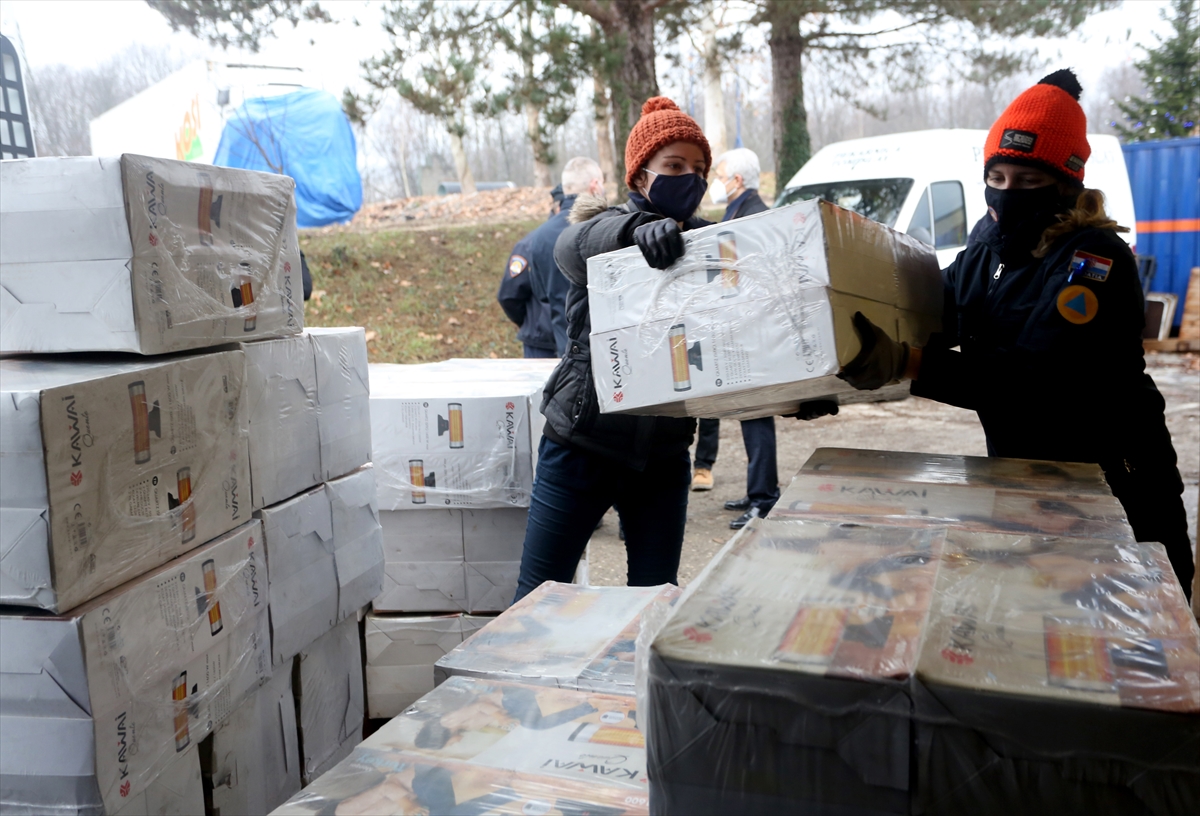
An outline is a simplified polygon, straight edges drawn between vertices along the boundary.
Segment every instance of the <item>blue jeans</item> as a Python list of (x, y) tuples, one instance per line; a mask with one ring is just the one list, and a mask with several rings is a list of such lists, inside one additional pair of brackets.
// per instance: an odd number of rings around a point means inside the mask
[(687, 450), (669, 457), (652, 459), (641, 472), (608, 459), (554, 442), (544, 436), (540, 443), (536, 478), (534, 483), (515, 602), (546, 581), (570, 582), (585, 548), (600, 519), (609, 508), (619, 504), (626, 538), (628, 586), (650, 586), (676, 582), (684, 533), (691, 474)]

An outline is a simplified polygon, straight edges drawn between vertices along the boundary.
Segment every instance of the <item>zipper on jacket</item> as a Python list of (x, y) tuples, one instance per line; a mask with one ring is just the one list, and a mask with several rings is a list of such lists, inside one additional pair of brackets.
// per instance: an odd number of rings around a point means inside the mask
[(1005, 263), (1000, 263), (991, 278), (995, 281), (999, 280), (1005, 267)]

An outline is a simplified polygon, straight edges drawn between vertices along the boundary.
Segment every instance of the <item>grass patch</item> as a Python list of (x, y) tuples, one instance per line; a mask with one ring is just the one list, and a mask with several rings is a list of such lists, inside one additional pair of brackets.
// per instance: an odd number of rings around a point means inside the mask
[(542, 222), (530, 221), (477, 226), (362, 232), (300, 233), (300, 247), (306, 255), (314, 283), (313, 298), (304, 305), (306, 326), (363, 326), (367, 331), (370, 362), (409, 363), (433, 362), (455, 357), (521, 357), (524, 349), (516, 339), (516, 327), (506, 318), (495, 297), (514, 243)]

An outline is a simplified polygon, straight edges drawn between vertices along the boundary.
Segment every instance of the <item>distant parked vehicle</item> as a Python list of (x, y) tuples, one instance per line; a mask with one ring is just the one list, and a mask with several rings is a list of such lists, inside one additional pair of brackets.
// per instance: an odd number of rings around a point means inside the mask
[[(777, 196), (775, 207), (814, 197), (821, 197), (934, 245), (940, 266), (947, 267), (964, 247), (971, 228), (986, 212), (982, 153), (987, 134), (984, 130), (944, 129), (893, 134), (845, 141), (826, 146), (810, 159)], [(1086, 167), (1085, 185), (1104, 191), (1108, 213), (1131, 232), (1121, 236), (1132, 246), (1136, 244), (1136, 222), (1130, 183), (1120, 144), (1115, 136), (1090, 134), (1088, 138), (1092, 151)]]
[[(461, 183), (452, 181), (445, 181), (438, 184), (436, 192), (436, 196), (443, 196), (456, 194), (460, 194), (462, 191)], [(476, 191), (482, 191), (513, 188), (517, 187), (513, 181), (498, 181), (496, 182), (476, 182)]]

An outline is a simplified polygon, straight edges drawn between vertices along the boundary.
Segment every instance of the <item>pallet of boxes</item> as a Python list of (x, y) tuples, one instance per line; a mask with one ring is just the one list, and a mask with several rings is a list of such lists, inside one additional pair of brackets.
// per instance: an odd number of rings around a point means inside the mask
[[(277, 812), (643, 814), (650, 810), (652, 785), (643, 730), (648, 716), (634, 696), (636, 644), (643, 619), (663, 619), (678, 596), (677, 588), (586, 587), (547, 583), (489, 622), (437, 661), (431, 676), (424, 665), (398, 673), (395, 664), (444, 651), (458, 636), (453, 620), (472, 621), (478, 598), (495, 599), (502, 609), (514, 590), (520, 538), (507, 539), (506, 513), (514, 534), (524, 527), (537, 429), (529, 399), (537, 400), (546, 371), (540, 371), (531, 394), (514, 389), (515, 375), (495, 376), (486, 361), (430, 366), (371, 366), (371, 422), (386, 554), (386, 585), (366, 623), (368, 694), (372, 716), (395, 716), (351, 755)], [(831, 376), (853, 353), (847, 310), (864, 309), (879, 324), (910, 339), (922, 338), (936, 326), (941, 286), (930, 252), (845, 212), (808, 204), (730, 229), (724, 226), (688, 234), (689, 254), (668, 274), (647, 269), (636, 249), (591, 259), (592, 351), (603, 410), (654, 414), (765, 415), (814, 397), (858, 398)], [(425, 610), (469, 615), (463, 618), (403, 617), (394, 613)], [(736, 754), (713, 760), (737, 764)]]
[(766, 519), (754, 522), (726, 546), (679, 604), (647, 653), (652, 812), (725, 813), (837, 812), (910, 814), (1007, 813), (1187, 813), (1200, 808), (1200, 634), (1161, 544), (1135, 542), (1123, 512), (1095, 465), (818, 448)]
[(510, 604), (515, 593), (542, 419), (539, 408), (543, 386), (556, 360), (456, 360), (420, 365), (371, 364), (370, 416), (385, 557), (384, 583), (365, 622), (366, 675), (369, 718), (393, 718), (434, 687), (434, 663)]
[(33, 159), (0, 163), (0, 353), (0, 654), (0, 811), (7, 813), (263, 813), (282, 802), (361, 740), (364, 705), (357, 614), (382, 588), (383, 560), (370, 450), (365, 338), (361, 329), (303, 330), (293, 182), (285, 177), (128, 155), (115, 159)]

